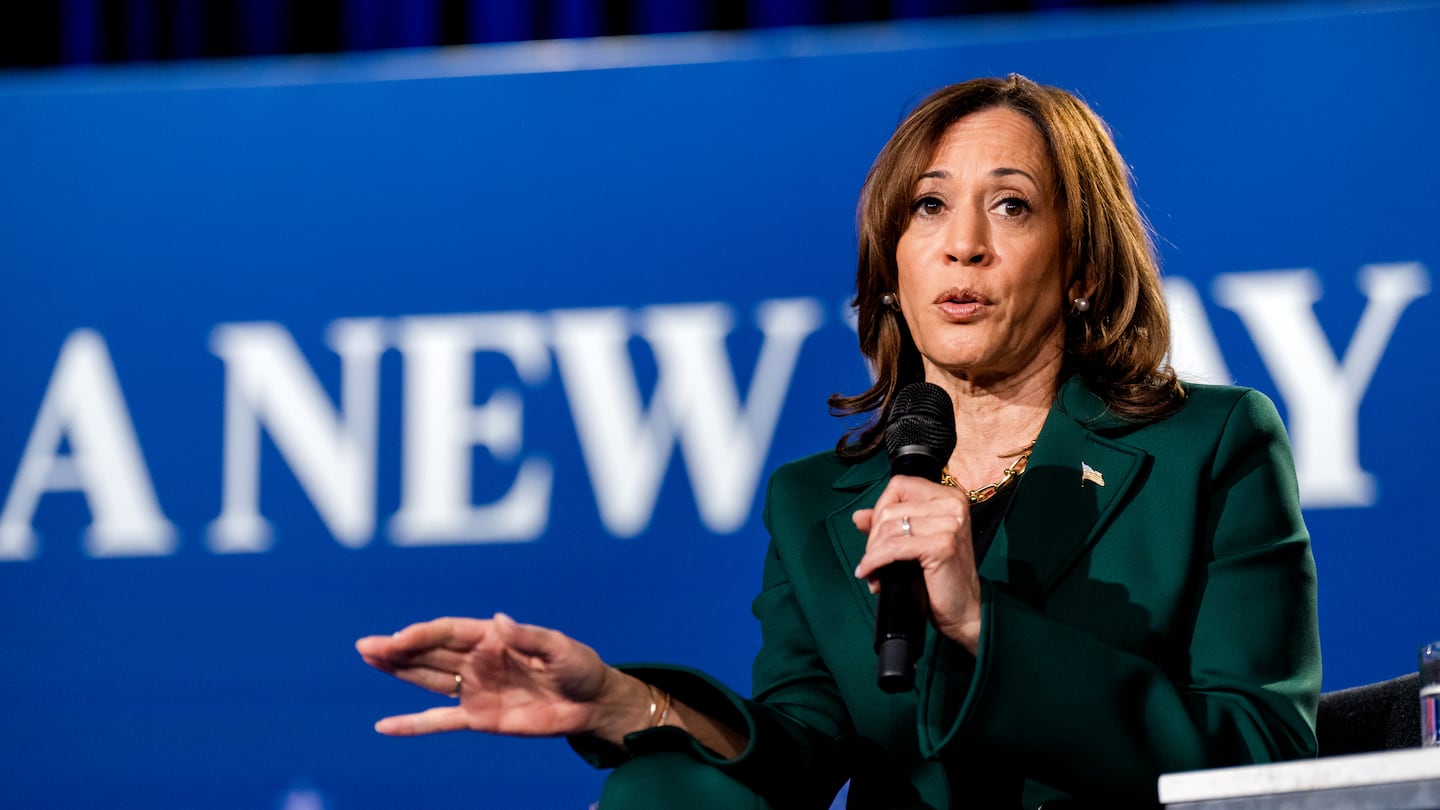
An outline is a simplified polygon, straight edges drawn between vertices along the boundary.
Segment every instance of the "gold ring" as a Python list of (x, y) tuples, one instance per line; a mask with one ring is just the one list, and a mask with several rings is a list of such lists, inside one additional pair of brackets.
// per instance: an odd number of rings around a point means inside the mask
[(463, 680), (463, 676), (457, 673), (454, 677), (455, 681), (453, 692), (451, 693), (451, 697), (458, 699), (460, 697)]

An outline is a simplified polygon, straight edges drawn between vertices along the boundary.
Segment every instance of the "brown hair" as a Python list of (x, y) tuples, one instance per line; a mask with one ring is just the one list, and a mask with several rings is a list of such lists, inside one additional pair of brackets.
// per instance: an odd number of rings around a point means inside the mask
[(870, 413), (869, 421), (842, 437), (836, 450), (846, 457), (867, 457), (882, 445), (885, 419), (897, 392), (907, 384), (923, 379), (921, 358), (900, 312), (881, 303), (882, 296), (897, 289), (896, 247), (910, 220), (912, 192), (948, 128), (967, 114), (1003, 106), (1027, 115), (1044, 137), (1054, 170), (1067, 284), (1078, 279), (1088, 288), (1089, 310), (1066, 319), (1065, 367), (1083, 376), (1115, 413), (1137, 420), (1158, 418), (1177, 410), (1185, 394), (1166, 359), (1171, 334), (1150, 232), (1130, 190), (1130, 176), (1103, 121), (1078, 98), (1058, 88), (1040, 85), (1015, 73), (1006, 78), (978, 79), (945, 87), (926, 98), (901, 123), (872, 165), (862, 190), (857, 212), (859, 243), (855, 306), (861, 352), (870, 362), (877, 381), (867, 390), (855, 396), (831, 395), (829, 405), (838, 417)]

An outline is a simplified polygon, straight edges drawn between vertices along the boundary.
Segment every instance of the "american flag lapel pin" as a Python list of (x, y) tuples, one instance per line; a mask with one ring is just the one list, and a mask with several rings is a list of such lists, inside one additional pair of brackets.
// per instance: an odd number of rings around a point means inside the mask
[(1088, 481), (1100, 487), (1105, 487), (1105, 482), (1102, 473), (1092, 468), (1086, 463), (1082, 461), (1081, 466), (1081, 484), (1083, 488), (1084, 482)]

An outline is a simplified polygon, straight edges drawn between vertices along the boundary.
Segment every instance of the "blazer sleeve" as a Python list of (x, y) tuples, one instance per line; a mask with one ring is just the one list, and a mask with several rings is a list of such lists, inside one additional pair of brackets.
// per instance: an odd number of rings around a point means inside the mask
[[(856, 743), (846, 709), (798, 606), (776, 543), (772, 540), (766, 557), (762, 587), (752, 606), (761, 625), (763, 642), (754, 664), (755, 698), (747, 699), (705, 674), (687, 668), (658, 664), (622, 665), (620, 669), (670, 692), (675, 698), (746, 734), (748, 747), (732, 760), (706, 749), (685, 732), (672, 727), (644, 730), (625, 737), (625, 750), (583, 738), (570, 738), (571, 746), (596, 767), (614, 767), (633, 757), (664, 751), (684, 751), (704, 763), (717, 767), (777, 807), (826, 809), (847, 778), (847, 751)], [(777, 496), (772, 477), (763, 520), (771, 531), (770, 505)]]
[(1315, 569), (1299, 506), (1289, 444), (1272, 402), (1253, 390), (1238, 398), (1227, 416), (1210, 464), (1204, 523), (1197, 542), (1202, 556), (1192, 628), (1181, 666), (1168, 672), (1140, 655), (1114, 648), (1009, 594), (1000, 586), (982, 582), (983, 625), (976, 656), (945, 638), (933, 639), (919, 666), (921, 751), (938, 758), (1002, 756), (1024, 760), (1029, 776), (1075, 795), (1154, 803), (1156, 779), (1163, 773), (1315, 755), (1314, 721), (1320, 678)]

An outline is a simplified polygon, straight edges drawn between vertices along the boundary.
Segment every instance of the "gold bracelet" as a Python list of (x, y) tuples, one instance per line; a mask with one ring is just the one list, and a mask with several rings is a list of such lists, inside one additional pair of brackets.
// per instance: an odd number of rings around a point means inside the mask
[(647, 728), (651, 728), (655, 727), (656, 723), (657, 702), (655, 694), (655, 689), (653, 685), (646, 683), (647, 690), (650, 699), (649, 710), (649, 715), (647, 721)]

